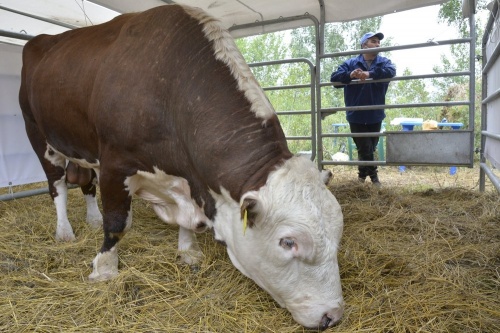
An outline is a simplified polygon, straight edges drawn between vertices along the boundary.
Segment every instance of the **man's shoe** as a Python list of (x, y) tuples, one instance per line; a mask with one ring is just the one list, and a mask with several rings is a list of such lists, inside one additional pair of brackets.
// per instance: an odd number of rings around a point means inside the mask
[(375, 177), (371, 177), (371, 179), (372, 185), (378, 188), (381, 188), (382, 186), (381, 182), (379, 181), (378, 176), (373, 176)]
[(365, 183), (365, 177), (358, 177), (358, 181), (361, 183)]

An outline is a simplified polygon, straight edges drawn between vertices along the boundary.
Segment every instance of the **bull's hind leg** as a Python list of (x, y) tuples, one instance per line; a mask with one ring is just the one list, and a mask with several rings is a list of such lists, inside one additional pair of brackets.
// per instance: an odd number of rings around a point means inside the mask
[[(74, 233), (70, 223), (67, 216), (67, 185), (65, 180), (65, 176), (63, 174), (62, 178), (53, 182), (49, 179), (49, 188), (50, 192), (55, 204), (56, 208), (57, 215), (56, 234), (55, 238), (59, 241), (74, 241), (75, 239)], [(51, 183), (53, 188), (51, 190)]]
[(57, 216), (56, 235), (56, 240), (65, 241), (73, 241), (75, 238), (72, 228), (67, 217), (67, 187), (65, 179), (65, 170), (66, 162), (65, 158), (50, 148), (47, 144), (45, 138), (40, 132), (35, 122), (27, 114), (23, 114), (25, 119), (25, 124), (28, 137), (33, 148), (45, 172), (48, 182), (49, 192), (56, 207)]
[(125, 177), (121, 177), (119, 172), (115, 170), (107, 170), (101, 169), (100, 180), (101, 199), (103, 208), (103, 222), (104, 240), (100, 251), (93, 261), (93, 270), (89, 277), (90, 281), (99, 281), (108, 280), (118, 275), (118, 258), (117, 247), (118, 243), (123, 237), (132, 224), (131, 197), (124, 187), (124, 182)]
[(92, 169), (84, 168), (72, 162), (69, 162), (66, 168), (66, 178), (68, 183), (80, 186), (82, 192), (86, 201), (87, 208), (86, 222), (94, 228), (98, 228), (102, 226), (102, 215), (98, 207), (96, 196), (96, 187), (98, 182), (96, 172)]

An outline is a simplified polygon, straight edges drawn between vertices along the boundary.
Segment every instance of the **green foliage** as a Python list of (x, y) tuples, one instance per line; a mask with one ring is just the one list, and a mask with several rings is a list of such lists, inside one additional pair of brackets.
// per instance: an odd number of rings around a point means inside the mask
[[(284, 32), (277, 32), (277, 33), (257, 35), (252, 37), (237, 39), (236, 44), (248, 63), (255, 63), (288, 58), (286, 45), (284, 45), (282, 41), (284, 36)], [(253, 68), (252, 70), (257, 80), (264, 86), (277, 84), (282, 79), (283, 75), (278, 66), (263, 66)]]
[[(266, 34), (236, 40), (236, 42), (247, 62), (250, 63), (291, 58), (307, 58), (315, 65), (317, 53), (315, 44), (316, 34), (314, 27), (303, 27), (289, 31)], [(468, 77), (464, 76), (437, 79), (401, 80), (391, 82), (386, 100), (388, 104), (409, 104), (448, 100), (468, 100)], [(315, 120), (308, 114), (301, 114), (305, 111), (311, 111), (311, 102), (312, 94), (310, 88), (295, 88), (282, 90), (267, 90), (266, 93), (279, 115), (280, 121), (287, 137), (310, 136)], [(329, 24), (325, 24), (324, 54), (360, 49), (359, 38), (368, 31), (379, 31), (383, 16), (357, 21)], [(252, 67), (254, 74), (263, 87), (284, 86), (303, 84), (311, 84), (309, 66), (303, 63)], [(439, 121), (446, 116), (449, 121), (462, 122), (467, 126), (469, 121), (468, 108), (460, 106), (448, 108), (436, 107), (387, 109), (386, 130), (397, 130), (388, 123), (394, 118), (403, 117), (431, 119)], [(467, 71), (469, 67), (469, 43), (450, 45), (450, 51), (448, 56), (443, 55), (440, 64), (433, 67), (436, 73)], [(461, 18), (461, 0), (450, 0), (441, 5), (439, 15), (441, 21), (455, 27), (460, 38), (469, 36), (468, 21)], [(344, 107), (343, 89), (336, 89), (330, 86), (321, 87), (321, 101), (316, 101), (321, 108)], [(320, 63), (320, 82), (324, 83), (328, 82), (331, 74), (347, 57), (322, 59)], [(332, 133), (334, 128), (333, 124), (346, 124), (345, 112), (338, 112), (323, 119), (320, 125), (323, 133)], [(324, 139), (324, 150), (328, 152), (332, 150), (338, 151), (341, 146), (346, 146), (347, 138), (330, 139)], [(311, 150), (311, 141), (290, 139), (288, 144), (292, 152)], [(480, 70), (477, 62), (476, 77), (476, 100), (480, 95)], [(477, 46), (482, 32), (483, 21), (476, 20)], [(412, 76), (412, 72), (405, 68), (402, 73), (398, 71), (398, 76)], [(384, 46), (391, 46), (391, 40), (388, 36), (384, 41)], [(487, 0), (478, 0), (478, 7), (480, 10)], [(339, 126), (340, 131), (349, 131), (347, 126)], [(285, 115), (280, 112), (300, 112), (293, 115)], [(477, 113), (481, 104), (476, 102)], [(482, 50), (478, 48), (475, 53), (480, 54)], [(384, 55), (390, 58), (390, 52)], [(478, 121), (475, 128), (479, 129)]]
[[(462, 18), (462, 0), (449, 0), (441, 5), (439, 12), (438, 17), (440, 21), (448, 24), (457, 28), (457, 31), (461, 37), (469, 36), (469, 32), (468, 21)], [(485, 9), (486, 4), (491, 0), (475, 0), (476, 4), (476, 8), (480, 11)], [(478, 32), (477, 35), (482, 35), (482, 28), (483, 26), (481, 20), (476, 20), (476, 32)], [(477, 19), (480, 16), (476, 16)]]
[[(390, 84), (386, 98), (389, 104), (408, 104), (425, 103), (430, 102), (430, 94), (424, 80), (401, 80), (392, 82)], [(435, 119), (436, 115), (439, 111), (435, 108), (424, 108), (414, 107), (414, 108), (386, 109), (387, 119), (386, 129), (394, 131), (396, 130), (400, 130), (400, 126), (394, 126), (390, 125), (390, 120), (400, 117), (431, 119)], [(411, 76), (412, 72), (407, 68), (398, 76)]]
[[(439, 98), (446, 100), (469, 100), (470, 98), (468, 91), (469, 87), (469, 78), (462, 76), (460, 77), (434, 79), (433, 84), (440, 90)], [(470, 37), (469, 32), (469, 20), (462, 19), (462, 0), (451, 0), (441, 5), (439, 13), (439, 20), (457, 28), (457, 32), (461, 38), (465, 38)], [(452, 45), (450, 51), (451, 55), (450, 59), (443, 55), (441, 58), (442, 64), (433, 68), (436, 73), (460, 71), (469, 71), (469, 65), (470, 49), (469, 44)], [(481, 80), (481, 62), (477, 61), (475, 65), (475, 115), (476, 120), (474, 126), (476, 143), (480, 142), (481, 96), (482, 89)], [(452, 107), (444, 110), (455, 121), (464, 123), (467, 127), (469, 124), (469, 116), (467, 107)], [(482, 53), (481, 46), (481, 42), (484, 31), (485, 22), (483, 22), (481, 15), (476, 15), (475, 26), (476, 35), (475, 38), (476, 45), (475, 54), (477, 58)], [(490, 0), (476, 0), (476, 8), (480, 11), (485, 11), (485, 6)]]

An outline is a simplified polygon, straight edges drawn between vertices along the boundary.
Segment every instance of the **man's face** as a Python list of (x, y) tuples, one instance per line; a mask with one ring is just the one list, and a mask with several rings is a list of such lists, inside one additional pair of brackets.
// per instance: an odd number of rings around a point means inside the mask
[(374, 36), (370, 38), (364, 43), (364, 48), (373, 48), (380, 47), (380, 39), (376, 36)]

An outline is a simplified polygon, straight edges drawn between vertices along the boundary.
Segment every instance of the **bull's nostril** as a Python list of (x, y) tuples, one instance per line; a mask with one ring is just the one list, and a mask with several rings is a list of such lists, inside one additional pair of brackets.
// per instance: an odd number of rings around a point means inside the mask
[(320, 329), (322, 330), (326, 330), (330, 325), (332, 323), (332, 319), (326, 314), (322, 317), (320, 324)]
[(197, 225), (196, 224), (195, 232), (204, 232), (207, 228), (207, 224), (203, 221), (199, 221)]

